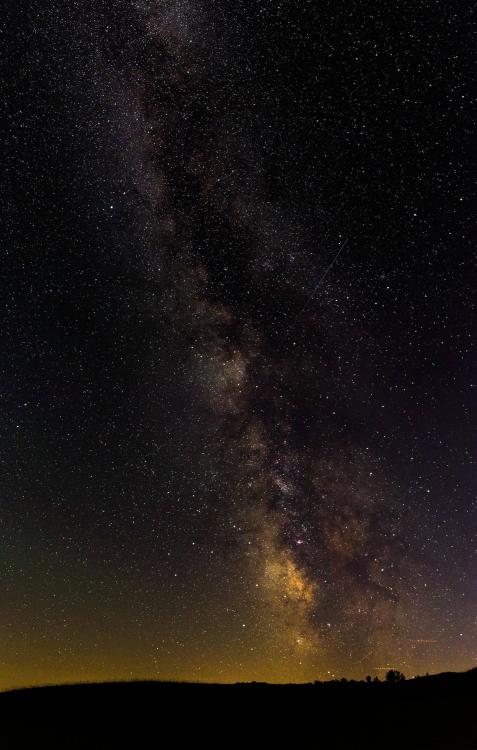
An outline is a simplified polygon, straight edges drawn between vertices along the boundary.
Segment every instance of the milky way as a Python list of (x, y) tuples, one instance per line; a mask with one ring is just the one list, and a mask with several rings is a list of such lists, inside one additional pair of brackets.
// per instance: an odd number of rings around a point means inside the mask
[(399, 3), (389, 10), (371, 2), (352, 10), (347, 3), (221, 3), (147, 0), (33, 8), (29, 20), (12, 18), (11, 83), (7, 112), (9, 159), (4, 289), (2, 474), (3, 686), (54, 681), (140, 677), (216, 680), (306, 680), (377, 674), (392, 667), (407, 673), (471, 667), (477, 656), (476, 513), (472, 482), (470, 189), (469, 22), (473, 10), (435, 3)]

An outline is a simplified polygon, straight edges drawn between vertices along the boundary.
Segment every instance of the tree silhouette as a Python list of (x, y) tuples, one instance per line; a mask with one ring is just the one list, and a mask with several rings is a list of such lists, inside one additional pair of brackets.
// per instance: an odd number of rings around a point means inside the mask
[(401, 672), (397, 670), (389, 670), (386, 675), (386, 682), (389, 684), (395, 684), (399, 682), (401, 682), (405, 680), (405, 675)]

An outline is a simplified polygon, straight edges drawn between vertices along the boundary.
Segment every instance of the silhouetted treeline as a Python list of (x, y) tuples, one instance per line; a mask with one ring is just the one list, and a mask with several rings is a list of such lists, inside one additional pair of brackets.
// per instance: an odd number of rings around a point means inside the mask
[[(348, 750), (381, 748), (411, 750), (477, 750), (477, 669), (461, 674), (452, 673), (406, 679), (400, 672), (391, 669), (382, 681), (370, 675), (364, 680), (337, 680), (304, 684), (279, 685), (256, 682), (226, 685), (164, 682), (134, 682), (66, 685), (10, 691), (0, 695), (0, 723), (4, 747), (112, 748), (118, 747), (153, 748), (169, 745), (167, 738), (174, 738), (174, 744), (195, 745), (199, 742), (214, 743), (221, 747), (287, 743), (294, 747), (303, 744), (329, 750)], [(310, 743), (312, 737), (320, 741)]]

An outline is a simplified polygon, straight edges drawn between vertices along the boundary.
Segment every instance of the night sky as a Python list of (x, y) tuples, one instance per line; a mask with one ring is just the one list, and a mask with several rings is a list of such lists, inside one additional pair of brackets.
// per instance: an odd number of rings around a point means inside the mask
[(475, 268), (472, 250), (474, 110), (471, 99), (476, 3), (428, 0), (365, 1), (57, 0), (11, 5), (3, 19), (2, 127), (5, 154), (2, 199), (0, 494), (0, 687), (70, 681), (143, 678), (228, 681), (245, 680), (299, 681), (384, 674), (391, 666), (409, 675), (474, 667), (477, 661), (477, 514), (474, 454), (475, 377), (473, 344)]

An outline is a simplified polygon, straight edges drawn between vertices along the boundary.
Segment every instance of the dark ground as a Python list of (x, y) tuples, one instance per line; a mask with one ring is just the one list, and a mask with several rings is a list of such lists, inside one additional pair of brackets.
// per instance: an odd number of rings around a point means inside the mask
[(57, 686), (10, 691), (0, 696), (1, 734), (9, 742), (3, 747), (81, 747), (94, 748), (121, 747), (147, 748), (213, 742), (222, 747), (277, 743), (320, 748), (393, 748), (471, 750), (477, 748), (477, 669), (463, 674), (446, 674), (416, 679), (395, 685), (348, 682), (324, 683), (305, 685), (272, 685), (260, 684), (214, 685), (144, 682)]

